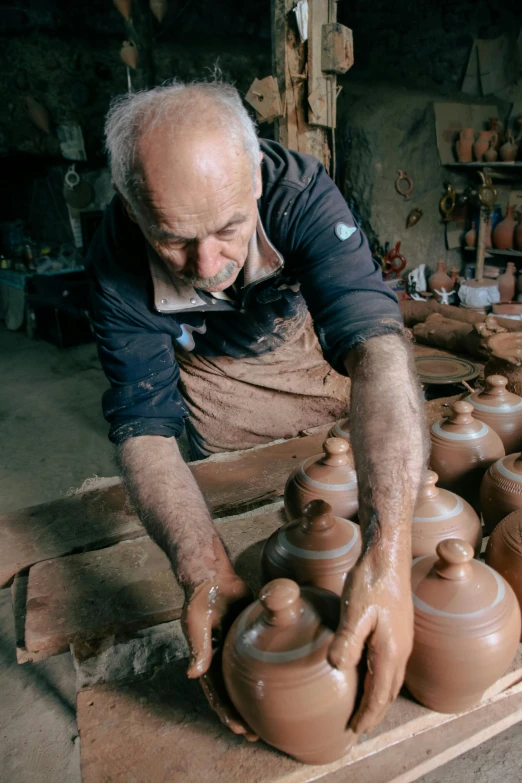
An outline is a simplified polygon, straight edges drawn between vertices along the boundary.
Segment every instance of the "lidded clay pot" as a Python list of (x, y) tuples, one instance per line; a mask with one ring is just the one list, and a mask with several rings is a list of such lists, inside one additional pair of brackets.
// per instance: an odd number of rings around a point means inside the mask
[(412, 557), (416, 557), (435, 554), (438, 543), (443, 540), (450, 538), (458, 538), (466, 541), (472, 546), (476, 554), (479, 554), (482, 541), (482, 535), (480, 519), (470, 504), (449, 490), (438, 488), (436, 484), (439, 476), (434, 472), (428, 469), (415, 507), (412, 525)]
[(483, 477), (480, 489), (480, 502), (486, 533), (491, 533), (497, 524), (506, 516), (512, 512), (522, 508), (522, 454), (518, 452), (501, 458), (491, 466)]
[(350, 432), (349, 427), (350, 421), (348, 417), (339, 421), (334, 424), (328, 433), (328, 438), (341, 438), (350, 441)]
[(489, 539), (485, 555), (487, 564), (500, 574), (511, 586), (522, 610), (522, 511), (516, 511), (505, 517), (495, 529)]
[(302, 517), (305, 507), (311, 500), (320, 499), (329, 503), (335, 516), (345, 519), (353, 517), (358, 511), (357, 479), (350, 445), (346, 440), (338, 438), (328, 438), (323, 445), (324, 454), (310, 457), (291, 473), (286, 483), (284, 495), (285, 508), (289, 521)]
[(351, 521), (334, 516), (330, 505), (323, 500), (313, 500), (305, 508), (303, 517), (287, 523), (269, 537), (264, 545), (261, 557), (262, 574), (265, 582), (280, 577), (287, 577), (302, 585), (308, 584), (329, 590), (341, 596), (347, 574), (355, 564), (361, 552), (362, 546), (359, 526)]
[(466, 401), (473, 405), (473, 417), (485, 423), (498, 434), (504, 445), (506, 454), (510, 454), (516, 451), (522, 450), (522, 398), (506, 390), (507, 379), (500, 375), (492, 375), (485, 378), (485, 387), (483, 391), (476, 391), (466, 397)]
[(305, 763), (314, 764), (328, 763), (342, 756), (351, 744), (346, 728), (354, 707), (357, 688), (357, 671), (355, 666), (346, 672), (335, 669), (327, 662), (327, 654), (339, 620), (339, 599), (330, 593), (316, 588), (301, 588), (290, 579), (277, 579), (265, 585), (258, 599), (239, 615), (228, 633), (223, 650), (223, 676), (229, 696), (241, 716), (263, 740)]
[(480, 485), (482, 477), (491, 464), (506, 454), (500, 438), (487, 424), (474, 418), (472, 414), (473, 406), (466, 401), (456, 401), (451, 405), (449, 417), (441, 419), (433, 424), (430, 430), (431, 448), (429, 467), (439, 475), (439, 487), (451, 490), (466, 500), (477, 510)]
[(438, 543), (436, 555), (417, 558), (412, 566), (412, 589), (414, 608), (414, 647), (407, 666), (405, 683), (412, 695), (425, 706), (436, 711), (447, 713), (461, 712), (479, 702), (484, 693), (511, 665), (517, 650), (521, 629), (520, 610), (513, 590), (501, 576), (482, 562), (473, 559), (473, 547), (460, 539), (449, 539)]

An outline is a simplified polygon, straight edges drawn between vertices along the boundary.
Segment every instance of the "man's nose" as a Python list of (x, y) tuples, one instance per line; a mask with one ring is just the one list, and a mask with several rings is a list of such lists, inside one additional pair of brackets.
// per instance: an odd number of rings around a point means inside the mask
[(221, 265), (220, 252), (221, 246), (219, 242), (213, 238), (209, 237), (203, 241), (195, 242), (190, 249), (191, 262), (198, 276), (202, 278), (210, 278), (216, 275), (220, 271)]

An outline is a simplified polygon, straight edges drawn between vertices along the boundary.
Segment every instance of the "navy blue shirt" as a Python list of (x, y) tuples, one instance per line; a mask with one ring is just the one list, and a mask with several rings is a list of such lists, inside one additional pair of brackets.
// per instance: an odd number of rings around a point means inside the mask
[(103, 413), (111, 425), (109, 438), (117, 444), (130, 437), (148, 434), (179, 437), (187, 412), (178, 388), (179, 372), (172, 340), (200, 355), (242, 358), (263, 354), (281, 345), (301, 327), (309, 310), (326, 360), (339, 372), (345, 375), (344, 359), (350, 348), (370, 337), (402, 331), (402, 320), (395, 295), (384, 283), (379, 265), (372, 258), (366, 237), (356, 223), (341, 194), (320, 163), (314, 157), (291, 151), (272, 141), (261, 141), (263, 192), (258, 202), (259, 219), (254, 248), (238, 280), (239, 294), (234, 301), (224, 301), (194, 288), (172, 277), (145, 240), (138, 226), (130, 220), (118, 195), (113, 199), (91, 244), (87, 264), (92, 282), (92, 312), (101, 363), (111, 387), (103, 396)]

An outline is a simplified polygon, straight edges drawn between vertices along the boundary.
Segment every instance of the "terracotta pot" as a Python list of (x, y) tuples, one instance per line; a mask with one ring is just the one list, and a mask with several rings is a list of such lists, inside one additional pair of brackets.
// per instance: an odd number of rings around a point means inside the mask
[(473, 406), (473, 417), (485, 423), (498, 434), (502, 441), (507, 455), (522, 450), (522, 398), (506, 390), (507, 379), (499, 374), (485, 378), (485, 387), (483, 391), (476, 391), (466, 397), (466, 401)]
[(489, 142), (489, 146), (483, 156), (484, 161), (489, 162), (495, 162), (498, 158), (498, 153), (495, 142), (495, 139), (491, 138)]
[(493, 532), (488, 542), (485, 555), (486, 563), (500, 574), (511, 586), (517, 598), (520, 607), (522, 608), (522, 511), (515, 511), (502, 520)]
[(138, 50), (134, 43), (130, 41), (124, 41), (121, 48), (120, 53), (121, 58), (126, 65), (131, 68), (136, 69), (138, 61)]
[(499, 150), (499, 154), (502, 161), (507, 162), (515, 161), (517, 156), (518, 148), (517, 144), (513, 141), (513, 135), (511, 130), (507, 130), (507, 139), (504, 143)]
[(350, 433), (349, 429), (350, 421), (348, 417), (344, 419), (339, 421), (334, 424), (328, 433), (328, 438), (340, 438), (345, 440), (350, 441)]
[(484, 423), (474, 418), (472, 414), (473, 406), (466, 401), (456, 401), (451, 407), (451, 412), (448, 418), (444, 418), (434, 423), (430, 429), (431, 449), (429, 467), (439, 475), (439, 487), (450, 490), (467, 500), (477, 511), (481, 478), (492, 463), (505, 455), (504, 445), (498, 435)]
[(412, 525), (412, 557), (435, 554), (438, 543), (443, 540), (450, 538), (459, 538), (468, 542), (474, 548), (476, 555), (480, 553), (482, 538), (480, 519), (470, 504), (450, 491), (436, 487), (438, 477), (435, 472), (428, 470), (416, 504)]
[[(518, 221), (516, 226), (515, 231), (514, 243), (517, 250), (522, 251), (522, 212), (518, 212), (517, 217)], [(519, 282), (521, 279), (519, 276)]]
[(472, 162), (473, 158), (473, 153), (474, 131), (471, 127), (467, 129), (463, 129), (460, 133), (459, 139), (456, 143), (456, 153), (458, 161), (464, 163)]
[(504, 131), (504, 127), (498, 118), (494, 117), (489, 119), (489, 128), (494, 136), (494, 145), (497, 152), (503, 140)]
[(498, 285), (501, 303), (509, 303), (514, 299), (516, 288), (516, 275), (515, 264), (512, 262), (508, 262), (506, 269), (503, 274), (498, 277)]
[(477, 161), (481, 161), (485, 152), (488, 149), (490, 140), (492, 137), (491, 131), (479, 131), (478, 137), (473, 146), (473, 150), (475, 157)]
[(468, 709), (479, 702), (483, 694), (509, 668), (516, 654), (521, 630), (520, 610), (513, 590), (502, 577), (482, 562), (473, 559), (472, 545), (458, 539), (448, 539), (438, 544), (436, 556), (425, 556), (415, 560), (412, 569), (412, 588), (414, 607), (414, 647), (407, 666), (405, 682), (408, 689), (417, 700), (430, 709), (445, 713), (457, 713)]
[(441, 295), (436, 293), (436, 291), (444, 290), (448, 292), (452, 291), (454, 287), (454, 283), (451, 278), (447, 273), (447, 265), (442, 261), (437, 262), (437, 268), (436, 272), (430, 275), (428, 282), (429, 291), (433, 293), (434, 297), (437, 301), (441, 301)]
[(314, 764), (327, 763), (343, 756), (352, 741), (346, 728), (354, 706), (358, 679), (355, 666), (345, 671), (335, 669), (327, 662), (327, 653), (339, 619), (339, 599), (330, 593), (314, 588), (299, 588), (295, 582), (285, 579), (276, 579), (261, 591), (259, 600), (250, 605), (234, 622), (226, 639), (223, 652), (223, 672), (226, 688), (235, 707), (254, 732), (271, 745), (305, 763)]
[(498, 523), (511, 512), (522, 509), (522, 454), (518, 452), (501, 458), (491, 466), (483, 477), (480, 490), (480, 501), (486, 534), (490, 534)]
[(472, 228), (468, 230), (464, 236), (464, 241), (465, 247), (469, 247), (472, 248), (476, 247), (477, 239), (477, 234), (476, 230), (473, 226)]
[(149, 4), (152, 13), (155, 17), (161, 24), (166, 14), (168, 8), (168, 4), (167, 0), (150, 0)]
[(132, 0), (113, 0), (114, 5), (124, 18), (128, 21), (131, 17), (131, 12)]
[(333, 516), (331, 506), (322, 500), (314, 500), (305, 507), (304, 516), (297, 520), (289, 522), (271, 535), (264, 545), (261, 556), (261, 568), (264, 582), (281, 577), (293, 578), (299, 585), (310, 585), (326, 589), (341, 596), (347, 574), (355, 564), (361, 552), (362, 546), (360, 531), (358, 525), (348, 520)]
[[(513, 249), (516, 223), (513, 217), (514, 206), (509, 206), (507, 209), (505, 218), (497, 224), (492, 234), (493, 246), (497, 249)], [(514, 270), (514, 266), (513, 262), (510, 262), (513, 270)]]
[(324, 444), (324, 454), (310, 457), (292, 472), (286, 483), (284, 495), (285, 510), (289, 521), (302, 517), (306, 506), (311, 500), (320, 499), (329, 503), (335, 516), (350, 520), (358, 512), (358, 498), (357, 481), (351, 448), (347, 440), (336, 438), (328, 438)]
[(487, 362), (484, 370), (485, 376), (498, 374), (507, 378), (507, 390), (522, 397), (522, 333), (514, 332), (508, 332), (493, 335), (484, 339), (484, 346), (490, 357)]

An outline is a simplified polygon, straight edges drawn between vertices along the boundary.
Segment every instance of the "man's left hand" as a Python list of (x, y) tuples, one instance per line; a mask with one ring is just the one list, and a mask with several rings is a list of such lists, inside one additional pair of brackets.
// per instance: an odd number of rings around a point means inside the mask
[(383, 541), (372, 546), (349, 574), (343, 591), (340, 624), (329, 651), (329, 660), (332, 665), (341, 670), (358, 665), (366, 645), (368, 669), (365, 680), (363, 697), (359, 708), (351, 720), (350, 727), (357, 734), (368, 732), (380, 722), (389, 706), (397, 696), (403, 683), (406, 665), (413, 646), (413, 610), (410, 579), (411, 559), (403, 552), (396, 557), (384, 550)]

